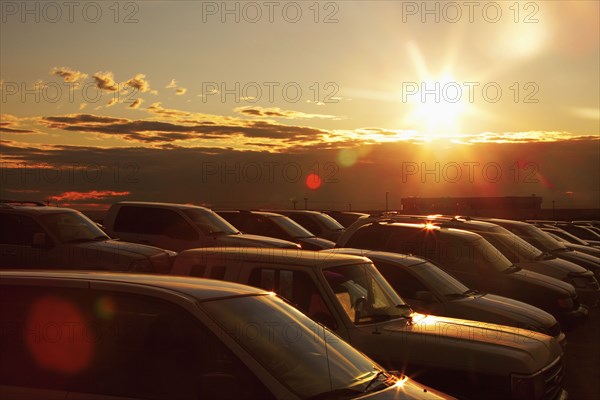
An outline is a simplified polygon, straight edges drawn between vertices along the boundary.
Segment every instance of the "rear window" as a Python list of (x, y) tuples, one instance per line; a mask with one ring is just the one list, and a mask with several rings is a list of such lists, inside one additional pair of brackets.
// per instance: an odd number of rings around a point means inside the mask
[(115, 220), (114, 229), (115, 232), (122, 232), (144, 234), (163, 235), (177, 239), (192, 240), (198, 239), (198, 235), (187, 221), (175, 211), (161, 208), (149, 207), (122, 206), (119, 210)]

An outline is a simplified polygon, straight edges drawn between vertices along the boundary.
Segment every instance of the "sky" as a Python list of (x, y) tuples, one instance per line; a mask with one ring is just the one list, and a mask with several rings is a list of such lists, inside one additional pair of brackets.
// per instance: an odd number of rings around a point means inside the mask
[(399, 208), (401, 197), (474, 196), (543, 196), (543, 207), (600, 208), (600, 10), (598, 1), (479, 2), (411, 1), (168, 1), (26, 2), (1, 0), (0, 29), (0, 198), (40, 200), (75, 207), (103, 207), (120, 200), (168, 201), (201, 204), (217, 208), (290, 208), (294, 201), (317, 209), (375, 209), (384, 207), (387, 192), (391, 208)]

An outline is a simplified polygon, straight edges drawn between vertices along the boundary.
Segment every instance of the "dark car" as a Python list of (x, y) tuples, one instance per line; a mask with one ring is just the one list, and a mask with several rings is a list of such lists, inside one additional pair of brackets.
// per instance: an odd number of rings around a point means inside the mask
[(519, 221), (491, 218), (472, 217), (473, 219), (491, 222), (501, 226), (512, 232), (543, 252), (543, 258), (552, 259), (556, 257), (570, 261), (594, 272), (596, 278), (600, 280), (600, 258), (596, 257), (573, 250), (564, 245), (562, 242), (558, 241), (537, 227), (531, 224)]
[(580, 325), (587, 319), (588, 311), (586, 307), (581, 305), (574, 287), (570, 284), (551, 277), (523, 269), (515, 265), (504, 256), (493, 246), (478, 234), (454, 228), (446, 228), (429, 224), (403, 223), (386, 220), (381, 221), (368, 219), (358, 221), (345, 232), (335, 246), (386, 251), (420, 256), (436, 262), (442, 268), (470, 288), (511, 298), (536, 306), (551, 314), (558, 320), (565, 331)]
[(369, 215), (364, 213), (347, 211), (338, 211), (333, 210), (329, 211), (322, 211), (333, 218), (346, 228), (350, 226), (353, 223), (360, 218), (365, 217)]
[(574, 286), (581, 302), (587, 306), (592, 307), (597, 304), (600, 296), (600, 287), (593, 273), (585, 268), (569, 261), (557, 258), (549, 259), (543, 255), (543, 252), (501, 226), (488, 222), (473, 220), (467, 217), (421, 216), (394, 216), (393, 219), (418, 221), (448, 228), (455, 228), (477, 233), (496, 248), (510, 261), (519, 267), (561, 280)]
[(318, 237), (336, 242), (339, 237), (345, 229), (338, 221), (328, 215), (318, 211), (306, 210), (261, 210), (278, 213), (287, 216)]
[[(553, 400), (566, 399), (567, 394), (560, 388), (564, 370), (561, 360), (562, 349), (556, 338), (540, 333), (507, 326), (453, 318), (419, 314), (413, 311), (391, 287), (367, 258), (350, 255), (300, 250), (274, 249), (202, 248), (189, 250), (180, 253), (171, 272), (174, 275), (190, 275), (211, 276), (215, 268), (225, 270), (222, 279), (247, 284), (277, 293), (287, 299), (312, 318), (335, 330), (338, 335), (385, 367), (403, 371), (409, 376), (419, 376), (419, 381), (464, 399), (508, 399)], [(339, 392), (320, 399), (343, 399), (346, 393)], [(249, 335), (254, 328), (248, 327)]]
[(333, 248), (336, 244), (332, 241), (317, 237), (306, 229), (293, 220), (286, 216), (276, 213), (261, 211), (231, 210), (221, 210), (215, 212), (218, 214), (242, 232), (276, 238), (297, 243), (305, 250), (320, 250)]
[(511, 326), (540, 332), (555, 337), (562, 345), (566, 345), (566, 337), (556, 319), (548, 313), (536, 307), (519, 301), (496, 295), (485, 293), (470, 289), (430, 261), (417, 257), (395, 253), (345, 248), (336, 248), (324, 252), (358, 255), (364, 256), (372, 260), (376, 268), (390, 284), (413, 309), (420, 313), (466, 319)]
[[(343, 395), (345, 399), (399, 400), (442, 399), (449, 398), (406, 377), (397, 377), (388, 372), (328, 330), (310, 319), (281, 298), (263, 290), (232, 283), (203, 279), (154, 275), (52, 271), (0, 271), (0, 396), (4, 399), (188, 400), (287, 399), (333, 399)], [(560, 382), (552, 382), (552, 386), (560, 388)]]
[(42, 203), (1, 201), (0, 206), (0, 268), (27, 269), (77, 269), (146, 272), (151, 273), (168, 273), (176, 252), (142, 244), (122, 242), (111, 238), (92, 221), (78, 211), (68, 208), (46, 206)]

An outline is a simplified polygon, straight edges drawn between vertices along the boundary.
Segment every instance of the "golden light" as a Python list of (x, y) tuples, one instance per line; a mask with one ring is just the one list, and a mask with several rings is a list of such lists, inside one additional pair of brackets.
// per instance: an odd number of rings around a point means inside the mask
[(460, 81), (450, 76), (446, 76), (440, 79), (428, 78), (421, 82), (404, 88), (411, 91), (403, 93), (403, 97), (412, 107), (404, 122), (424, 135), (430, 137), (442, 137), (461, 133), (460, 119), (468, 110), (469, 102), (469, 87), (462, 85)]

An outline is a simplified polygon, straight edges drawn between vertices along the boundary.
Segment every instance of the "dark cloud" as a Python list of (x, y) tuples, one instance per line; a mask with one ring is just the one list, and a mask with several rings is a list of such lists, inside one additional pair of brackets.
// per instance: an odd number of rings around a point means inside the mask
[(270, 108), (256, 107), (237, 107), (234, 111), (240, 114), (249, 116), (258, 117), (284, 118), (287, 119), (342, 119), (331, 115), (319, 114), (312, 114), (291, 110), (283, 110), (277, 107)]
[(133, 120), (96, 116), (88, 114), (76, 114), (76, 115), (43, 117), (41, 121), (51, 128), (70, 131), (122, 136), (124, 139), (149, 143), (169, 142), (181, 140), (190, 140), (200, 138), (224, 138), (232, 136), (241, 136), (249, 138), (257, 138), (280, 139), (285, 141), (306, 140), (313, 140), (322, 138), (327, 132), (315, 128), (275, 124), (263, 121), (239, 121), (237, 125), (220, 125), (210, 121), (198, 123), (183, 123), (146, 120)]

